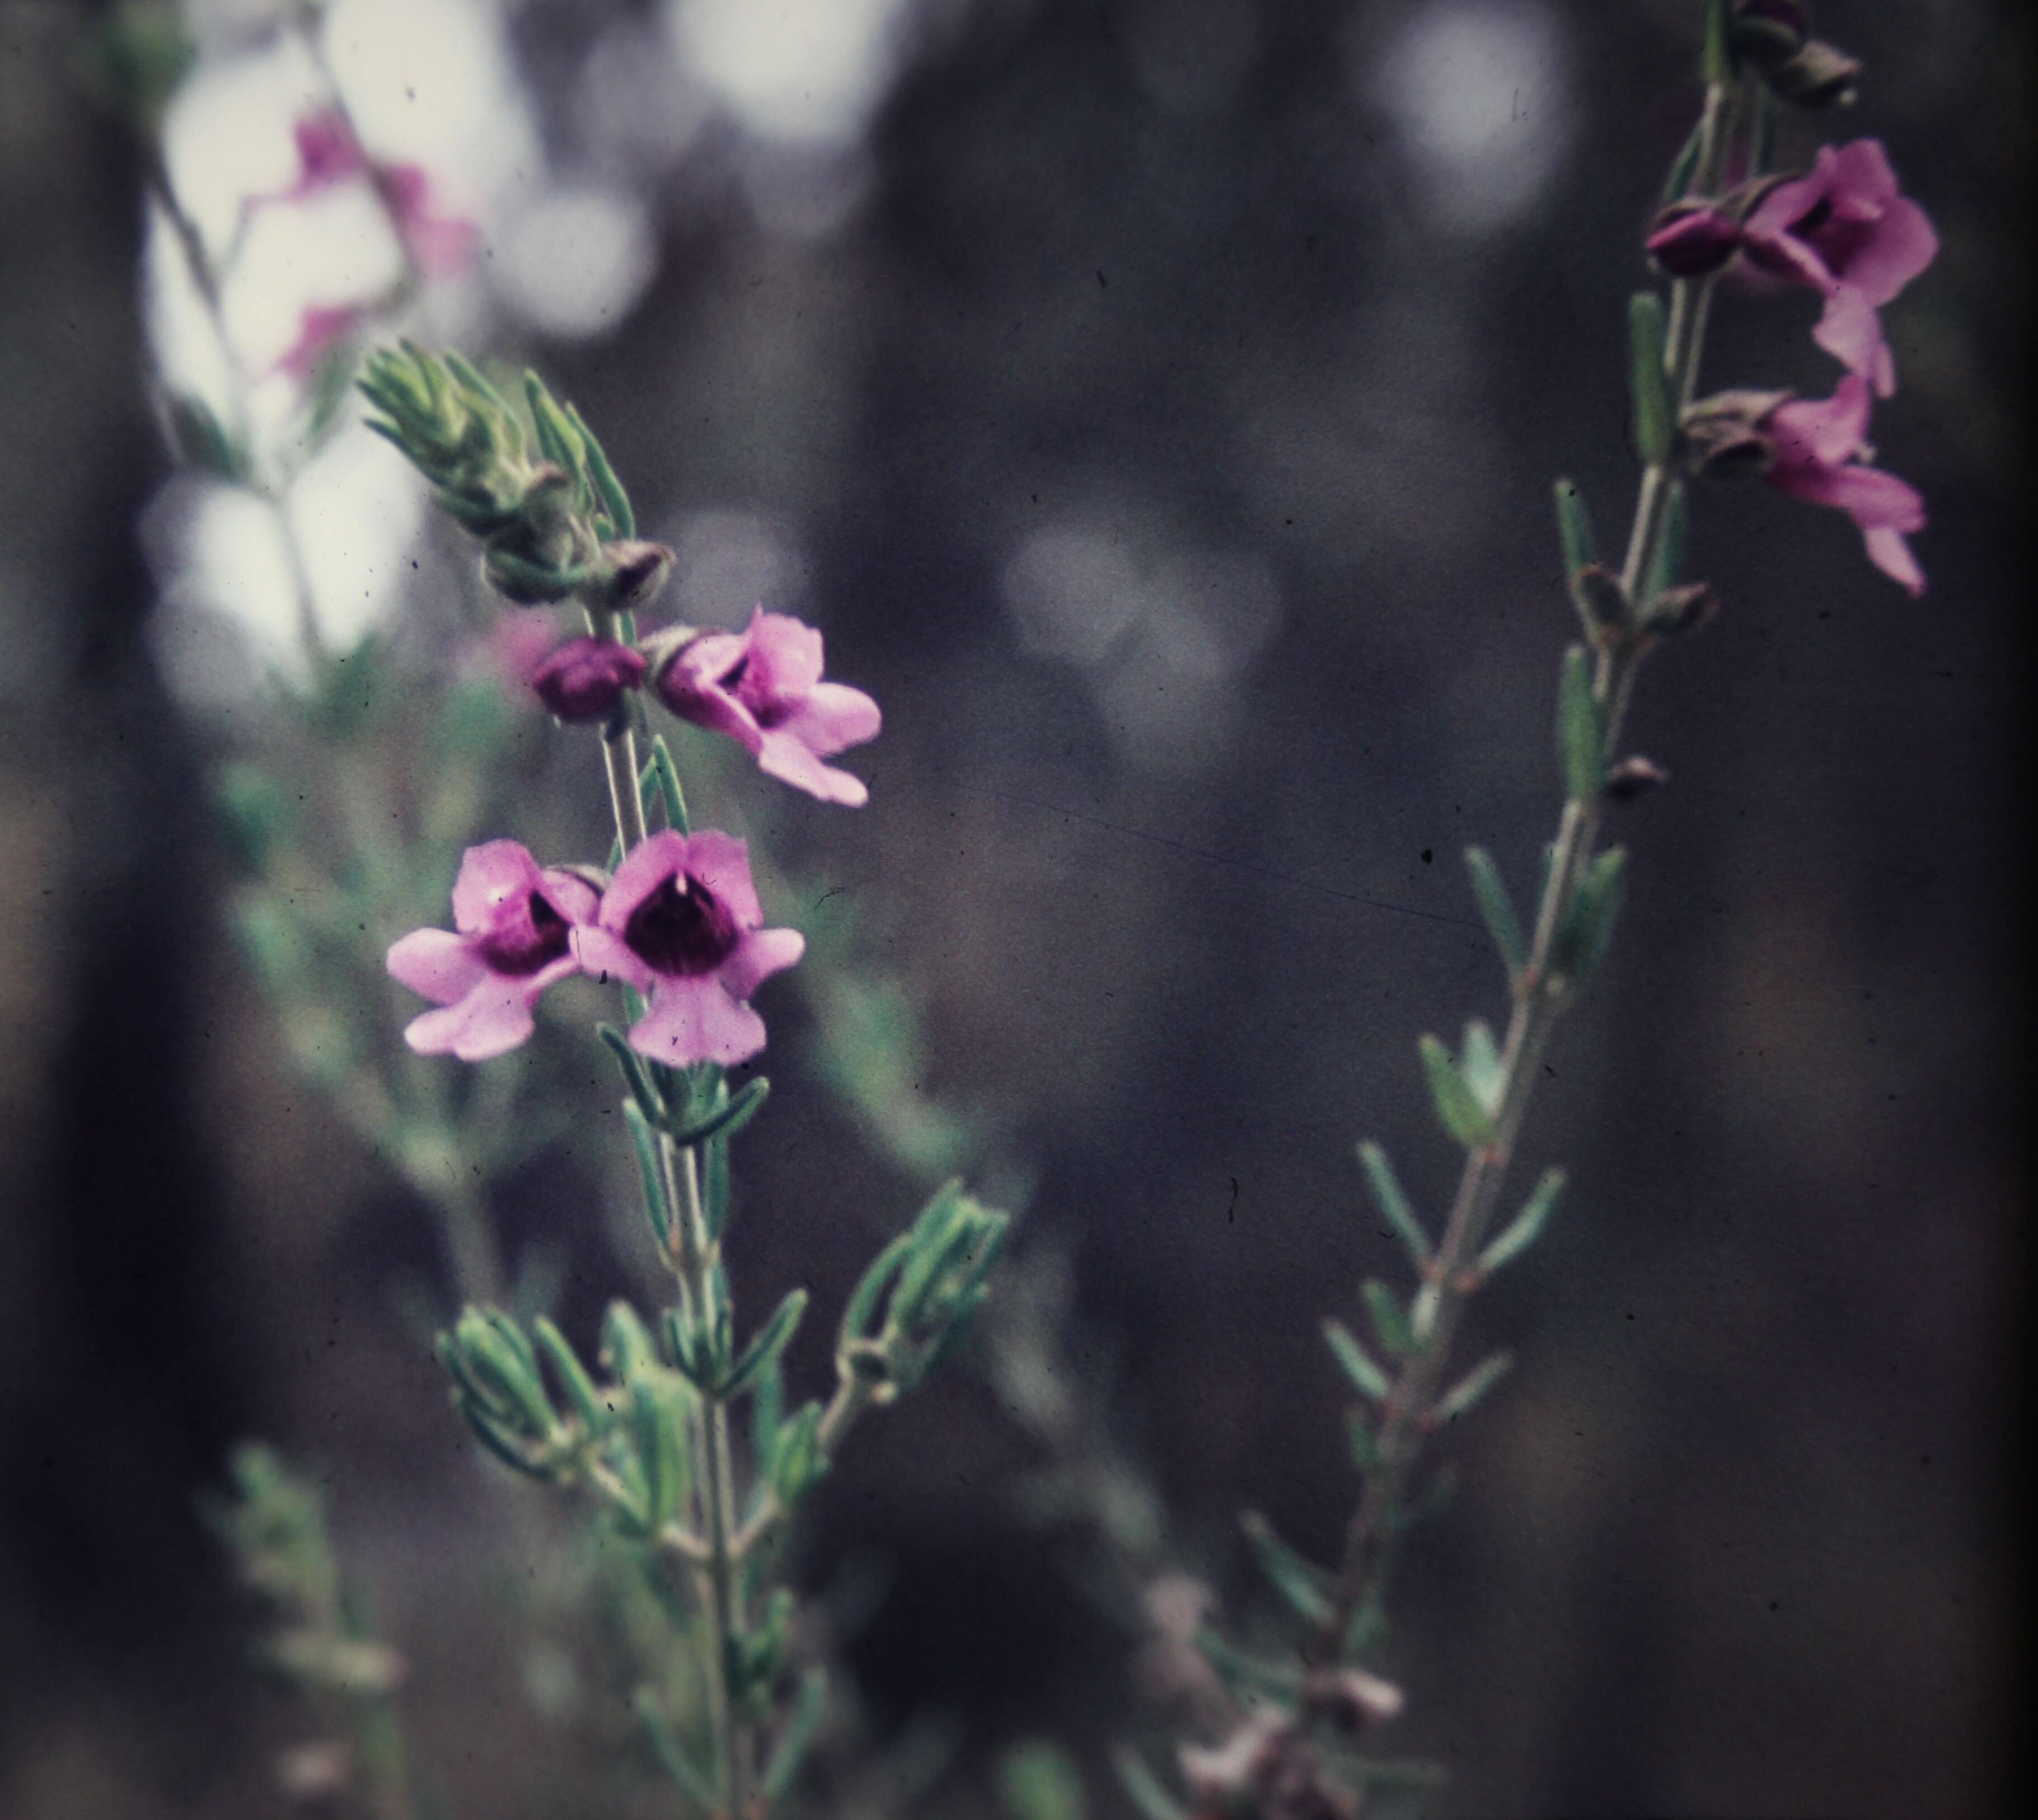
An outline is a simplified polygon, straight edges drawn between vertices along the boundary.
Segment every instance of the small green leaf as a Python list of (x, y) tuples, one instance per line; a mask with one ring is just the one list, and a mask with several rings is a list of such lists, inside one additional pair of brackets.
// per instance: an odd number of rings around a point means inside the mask
[(909, 1230), (896, 1236), (868, 1266), (846, 1305), (840, 1330), (842, 1345), (867, 1338), (869, 1324), (881, 1298), (914, 1247), (915, 1232)]
[(633, 1696), (633, 1705), (661, 1766), (675, 1784), (706, 1814), (719, 1814), (723, 1809), (710, 1776), (691, 1762), (680, 1738), (672, 1730), (660, 1709), (655, 1693), (648, 1687), (639, 1687)]
[(615, 1026), (604, 1023), (597, 1025), (597, 1035), (614, 1056), (632, 1097), (645, 1118), (653, 1123), (663, 1122), (664, 1108), (650, 1080), (643, 1060), (631, 1046), (624, 1032)]
[(1557, 729), (1559, 755), (1568, 798), (1589, 806), (1597, 801), (1604, 784), (1604, 725), (1602, 710), (1594, 692), (1593, 663), (1584, 646), (1574, 645), (1566, 650), (1561, 673)]
[(532, 1321), (538, 1349), (551, 1369), (552, 1375), (580, 1420), (584, 1434), (590, 1440), (599, 1436), (608, 1427), (614, 1407), (603, 1399), (574, 1349), (554, 1322), (542, 1315)]
[(1555, 482), (1555, 499), (1566, 578), (1570, 578), (1597, 560), (1596, 540), (1589, 510), (1582, 495), (1574, 482), (1566, 478)]
[(1481, 1275), (1489, 1274), (1525, 1251), (1540, 1235), (1566, 1180), (1562, 1168), (1551, 1167), (1545, 1171), (1519, 1214), (1481, 1252), (1477, 1266)]
[(663, 1528), (679, 1512), (688, 1488), (686, 1444), (684, 1432), (688, 1413), (667, 1381), (647, 1371), (631, 1381), (632, 1438), (646, 1490), (646, 1524), (653, 1532)]
[(1113, 1768), (1128, 1798), (1143, 1820), (1191, 1820), (1188, 1811), (1167, 1791), (1142, 1759), (1127, 1744), (1114, 1745), (1111, 1755)]
[(1391, 1392), (1391, 1382), (1386, 1372), (1366, 1352), (1359, 1341), (1343, 1323), (1331, 1317), (1322, 1323), (1325, 1338), (1342, 1369), (1362, 1394), (1375, 1402), (1385, 1402)]
[(602, 1356), (604, 1367), (614, 1377), (631, 1384), (657, 1368), (657, 1349), (635, 1311), (626, 1301), (612, 1301), (604, 1316)]
[(1661, 298), (1653, 290), (1635, 293), (1630, 305), (1630, 380), (1633, 432), (1638, 453), (1646, 464), (1654, 467), (1666, 463), (1671, 452), (1675, 426), (1665, 361), (1665, 317)]
[(1580, 981), (1589, 976), (1603, 959), (1610, 944), (1624, 895), (1625, 849), (1617, 846), (1604, 850), (1589, 861), (1578, 876), (1559, 947), (1559, 972)]
[(1503, 1351), (1493, 1353), (1475, 1367), (1434, 1406), (1430, 1413), (1430, 1422), (1439, 1425), (1453, 1421), (1473, 1408), (1512, 1368), (1513, 1355)]
[(1756, 85), (1754, 147), (1751, 160), (1750, 178), (1759, 178), (1775, 170), (1776, 158), (1776, 136), (1779, 109), (1776, 95), (1766, 82)]
[(1688, 495), (1682, 481), (1672, 481), (1665, 503), (1663, 520), (1643, 593), (1644, 599), (1653, 604), (1659, 596), (1676, 586), (1684, 571), (1688, 529)]
[(1527, 944), (1510, 896), (1495, 862), (1487, 849), (1476, 846), (1466, 849), (1466, 861), (1478, 906), (1502, 959), (1510, 984), (1527, 962)]
[(623, 1103), (624, 1119), (638, 1165), (647, 1216), (655, 1239), (662, 1252), (672, 1251), (672, 1211), (668, 1205), (657, 1137), (643, 1110), (635, 1099)]
[(546, 1477), (546, 1469), (534, 1463), (525, 1451), (521, 1437), (513, 1434), (486, 1406), (463, 1391), (455, 1392), (455, 1407), (475, 1436), (492, 1455), (520, 1474), (533, 1477)]
[(1689, 191), (1703, 143), (1703, 123), (1693, 127), (1672, 165), (1661, 192), (1661, 202), (1666, 205), (1682, 199)]
[(1446, 1046), (1435, 1035), (1425, 1034), (1419, 1040), (1420, 1054), (1430, 1084), (1434, 1109), (1445, 1131), (1466, 1149), (1477, 1148), (1491, 1141), (1494, 1133), (1491, 1120), (1455, 1065)]
[(827, 1677), (825, 1670), (818, 1665), (809, 1668), (801, 1678), (792, 1710), (772, 1749), (761, 1777), (762, 1792), (769, 1799), (778, 1799), (790, 1791), (816, 1733), (826, 1706)]
[(676, 768), (664, 735), (654, 736), (650, 743), (650, 755), (643, 769), (639, 789), (655, 789), (668, 827), (684, 835), (690, 833), (690, 823)]
[(1362, 1476), (1369, 1476), (1381, 1470), (1385, 1462), (1376, 1437), (1362, 1411), (1353, 1406), (1348, 1413), (1347, 1422), (1347, 1440), (1354, 1466)]
[(1505, 1084), (1501, 1054), (1491, 1027), (1483, 1020), (1475, 1019), (1468, 1021), (1460, 1054), (1460, 1073), (1490, 1118), (1497, 1114)]
[(819, 1447), (818, 1431), (824, 1409), (817, 1402), (809, 1402), (782, 1426), (774, 1452), (771, 1479), (782, 1504), (789, 1510), (794, 1508), (805, 1493), (828, 1470), (829, 1462)]
[(596, 494), (611, 520), (616, 538), (632, 540), (636, 535), (635, 521), (629, 501), (599, 441), (588, 428), (575, 407), (569, 403), (564, 408), (568, 419), (581, 439), (586, 459), (587, 474)]
[(1358, 1152), (1373, 1198), (1378, 1209), (1401, 1240), (1418, 1272), (1428, 1268), (1433, 1254), (1429, 1239), (1401, 1186), (1387, 1154), (1378, 1144), (1369, 1141), (1360, 1144)]
[(1302, 1671), (1286, 1663), (1269, 1661), (1254, 1656), (1235, 1645), (1207, 1623), (1198, 1629), (1192, 1640), (1195, 1648), (1234, 1693), (1250, 1698), (1273, 1700), (1287, 1705), (1294, 1704), (1305, 1680)]
[(1377, 1279), (1369, 1279), (1362, 1285), (1362, 1296), (1377, 1342), (1392, 1357), (1405, 1357), (1416, 1350), (1417, 1339), (1404, 1307), (1395, 1292)]
[(1327, 1622), (1333, 1613), (1330, 1575), (1307, 1561), (1278, 1537), (1266, 1519), (1256, 1511), (1242, 1514), (1240, 1523), (1257, 1561), (1272, 1587), (1300, 1617), (1313, 1625)]
[(742, 1128), (762, 1107), (771, 1090), (767, 1077), (755, 1076), (721, 1105), (688, 1122), (674, 1124), (670, 1133), (674, 1142), (684, 1148), (703, 1145), (713, 1137), (730, 1136)]
[(794, 1335), (808, 1303), (807, 1290), (798, 1287), (787, 1294), (764, 1326), (758, 1330), (732, 1367), (721, 1391), (724, 1398), (732, 1398), (743, 1392), (777, 1360)]

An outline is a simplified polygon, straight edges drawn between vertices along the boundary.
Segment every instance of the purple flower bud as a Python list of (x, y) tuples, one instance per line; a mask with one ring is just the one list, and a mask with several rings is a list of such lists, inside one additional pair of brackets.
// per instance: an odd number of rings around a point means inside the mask
[(1657, 265), (1674, 278), (1694, 278), (1715, 271), (1729, 261), (1741, 247), (1741, 226), (1733, 218), (1708, 203), (1680, 202), (1669, 205), (1657, 215), (1646, 242), (1647, 252)]
[(641, 686), (647, 664), (640, 653), (616, 641), (583, 635), (560, 645), (536, 666), (529, 677), (530, 685), (548, 711), (556, 718), (568, 724), (584, 724), (604, 719), (613, 710), (626, 691)]

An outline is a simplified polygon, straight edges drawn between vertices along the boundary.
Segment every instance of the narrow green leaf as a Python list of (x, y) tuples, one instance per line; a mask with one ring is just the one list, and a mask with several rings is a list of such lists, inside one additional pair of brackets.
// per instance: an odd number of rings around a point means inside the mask
[(1271, 1585), (1294, 1611), (1307, 1622), (1319, 1625), (1328, 1620), (1332, 1613), (1330, 1576), (1305, 1560), (1278, 1537), (1266, 1519), (1259, 1513), (1248, 1511), (1241, 1516), (1241, 1526), (1262, 1569)]
[(634, 539), (637, 533), (633, 511), (626, 494), (601, 445), (571, 403), (564, 406), (568, 419), (583, 441), (588, 475), (594, 491), (612, 523), (615, 537), (624, 539)]
[(645, 1118), (654, 1123), (663, 1122), (664, 1107), (650, 1079), (644, 1061), (630, 1045), (624, 1032), (614, 1025), (604, 1023), (597, 1025), (597, 1035), (615, 1057), (627, 1086)]
[(491, 1453), (519, 1474), (530, 1477), (546, 1477), (545, 1469), (535, 1465), (524, 1451), (521, 1438), (512, 1434), (487, 1407), (462, 1391), (455, 1393), (455, 1408), (468, 1425), (470, 1430)]
[(1353, 1406), (1348, 1412), (1347, 1421), (1347, 1440), (1354, 1466), (1362, 1476), (1369, 1476), (1381, 1470), (1385, 1462), (1376, 1437), (1362, 1411)]
[(794, 1335), (808, 1303), (808, 1292), (803, 1288), (797, 1288), (786, 1295), (765, 1325), (758, 1330), (731, 1368), (722, 1391), (725, 1398), (733, 1398), (742, 1393), (777, 1360)]
[(1236, 1647), (1211, 1625), (1199, 1626), (1192, 1640), (1195, 1648), (1234, 1693), (1294, 1705), (1301, 1690), (1305, 1677), (1299, 1669), (1282, 1663), (1269, 1662)]
[(1588, 863), (1578, 877), (1562, 945), (1563, 971), (1579, 981), (1589, 977), (1600, 963), (1610, 945), (1624, 895), (1625, 848), (1616, 847), (1605, 849)]
[(896, 1236), (878, 1254), (862, 1275), (846, 1306), (840, 1330), (843, 1345), (867, 1338), (869, 1323), (881, 1298), (914, 1247), (915, 1233), (911, 1229)]
[(1474, 1407), (1512, 1368), (1513, 1355), (1502, 1350), (1490, 1356), (1476, 1366), (1431, 1408), (1430, 1420), (1438, 1425), (1453, 1421)]
[(1358, 1152), (1376, 1207), (1401, 1240), (1418, 1272), (1427, 1269), (1434, 1254), (1430, 1240), (1403, 1190), (1385, 1151), (1377, 1143), (1367, 1141), (1358, 1145)]
[(648, 1687), (639, 1687), (633, 1696), (633, 1705), (663, 1770), (686, 1796), (707, 1814), (720, 1813), (723, 1807), (710, 1776), (691, 1762), (680, 1738), (674, 1733), (660, 1709), (654, 1693)]
[(1447, 1133), (1468, 1150), (1490, 1143), (1494, 1134), (1491, 1121), (1458, 1070), (1446, 1046), (1434, 1035), (1424, 1035), (1419, 1045), (1438, 1118)]
[[(732, 1204), (729, 1138), (732, 1127), (727, 1127), (702, 1142), (699, 1148), (704, 1221), (710, 1239), (718, 1241), (723, 1236)], [(761, 1095), (752, 1108), (762, 1103)]]
[(771, 1480), (781, 1500), (789, 1510), (795, 1507), (808, 1489), (828, 1472), (829, 1462), (819, 1450), (818, 1428), (824, 1411), (817, 1402), (809, 1402), (782, 1427), (779, 1440), (774, 1451)]
[(602, 1356), (605, 1368), (614, 1377), (631, 1384), (656, 1368), (657, 1350), (639, 1316), (628, 1303), (618, 1300), (610, 1304), (604, 1316)]
[(1630, 379), (1633, 431), (1638, 453), (1646, 465), (1659, 466), (1667, 460), (1671, 451), (1675, 422), (1665, 363), (1665, 319), (1661, 300), (1653, 290), (1635, 293), (1630, 304)]
[(825, 1712), (827, 1689), (826, 1670), (817, 1665), (809, 1667), (801, 1678), (791, 1712), (771, 1750), (762, 1776), (761, 1786), (766, 1798), (776, 1800), (790, 1792)]
[(1341, 1368), (1362, 1394), (1375, 1402), (1385, 1402), (1391, 1391), (1391, 1382), (1387, 1373), (1366, 1351), (1348, 1328), (1332, 1317), (1322, 1322), (1325, 1339)]
[(1574, 644), (1567, 649), (1561, 672), (1557, 731), (1559, 754), (1567, 797), (1587, 806), (1597, 802), (1604, 785), (1604, 725), (1602, 711), (1594, 692), (1593, 663), (1584, 646)]
[(690, 823), (676, 768), (664, 735), (656, 735), (650, 742), (650, 756), (643, 769), (639, 788), (652, 787), (664, 812), (667, 827), (684, 835), (690, 833)]
[(632, 1440), (643, 1476), (646, 1493), (646, 1523), (653, 1533), (672, 1519), (684, 1502), (688, 1485), (685, 1430), (688, 1413), (668, 1381), (646, 1372), (631, 1383)]
[(741, 1129), (762, 1107), (771, 1090), (767, 1077), (755, 1076), (724, 1103), (697, 1119), (671, 1127), (672, 1141), (684, 1148), (703, 1145), (710, 1138), (729, 1136)]
[(1684, 572), (1688, 528), (1688, 495), (1682, 481), (1672, 481), (1665, 505), (1664, 519), (1644, 592), (1645, 599), (1653, 603), (1657, 596), (1677, 585)]
[(1562, 478), (1555, 483), (1554, 493), (1566, 579), (1574, 577), (1582, 569), (1597, 560), (1596, 539), (1589, 513), (1582, 494), (1573, 481)]
[(667, 1201), (657, 1137), (646, 1114), (635, 1099), (623, 1102), (623, 1116), (638, 1167), (646, 1213), (655, 1239), (662, 1251), (672, 1251), (672, 1212)]
[(1416, 1338), (1407, 1312), (1396, 1293), (1382, 1281), (1369, 1278), (1362, 1286), (1362, 1297), (1378, 1344), (1392, 1357), (1406, 1357), (1416, 1349)]
[(555, 1379), (581, 1421), (584, 1434), (590, 1439), (597, 1437), (606, 1429), (613, 1409), (603, 1398), (568, 1341), (550, 1319), (540, 1315), (532, 1321), (538, 1349), (551, 1368)]
[(1481, 1274), (1489, 1274), (1526, 1250), (1540, 1235), (1566, 1180), (1563, 1170), (1554, 1167), (1544, 1173), (1519, 1215), (1481, 1251), (1477, 1266)]
[(1694, 127), (1672, 164), (1661, 192), (1661, 201), (1665, 205), (1682, 199), (1690, 189), (1703, 146), (1703, 123)]
[(1510, 895), (1494, 861), (1486, 849), (1475, 846), (1466, 849), (1465, 859), (1479, 909), (1503, 961), (1510, 984), (1526, 963), (1528, 952), (1525, 938)]
[(1776, 137), (1779, 108), (1774, 90), (1765, 82), (1756, 85), (1754, 149), (1751, 161), (1750, 178), (1760, 178), (1775, 169), (1776, 154)]
[(1113, 1768), (1127, 1797), (1144, 1820), (1191, 1820), (1188, 1810), (1166, 1790), (1145, 1762), (1130, 1746), (1121, 1743), (1114, 1746), (1110, 1756)]
[(524, 376), (525, 392), (540, 450), (544, 457), (578, 479), (583, 471), (583, 457), (579, 437), (535, 371), (527, 370)]

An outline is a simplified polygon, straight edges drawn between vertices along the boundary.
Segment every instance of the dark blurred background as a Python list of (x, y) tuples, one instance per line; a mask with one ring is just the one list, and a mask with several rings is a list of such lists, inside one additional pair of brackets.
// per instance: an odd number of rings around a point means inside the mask
[[(1415, 1035), (1503, 1008), (1457, 859), (1474, 839), (1523, 889), (1559, 808), (1548, 725), (1564, 602), (1547, 490), (1560, 472), (1623, 525), (1631, 477), (1619, 339), (1640, 229), (1693, 112), (1697, 0), (929, 0), (847, 7), (866, 59), (819, 112), (813, 82), (714, 60), (728, 8), (529, 0), (464, 9), (495, 36), (533, 150), (482, 210), (487, 261), (453, 325), (517, 351), (599, 427), (653, 532), (682, 551), (681, 604), (732, 621), (763, 593), (825, 626), (834, 672), (871, 690), (888, 725), (861, 764), (871, 806), (853, 815), (749, 793), (742, 812), (854, 902), (886, 965), (926, 996), (939, 1095), (995, 1109), (1033, 1175), (1025, 1244), (1073, 1255), (1079, 1358), (1112, 1353), (1119, 1437), (1151, 1466), (1192, 1563), (1243, 1599), (1241, 1505), (1332, 1555), (1350, 1497), (1335, 1383), (1316, 1330), (1391, 1251), (1362, 1210), (1354, 1141), (1377, 1135), (1431, 1205), (1449, 1188), (1422, 1095)], [(1938, 223), (1944, 253), (1888, 314), (1903, 381), (1873, 439), (1923, 491), (1930, 591), (1916, 604), (1877, 574), (1838, 516), (1753, 490), (1698, 501), (1692, 562), (1727, 604), (1645, 675), (1631, 724), (1673, 781), (1616, 812), (1633, 881), (1609, 963), (1559, 1040), (1521, 1179), (1561, 1160), (1573, 1187), (1549, 1237), (1475, 1316), (1475, 1338), (1517, 1353), (1515, 1378), (1453, 1444), (1464, 1487), (1410, 1549), (1389, 1666), (1407, 1688), (1396, 1748), (1453, 1764), (1453, 1814), (1975, 1814), (1998, 1810), (2012, 1762), (2023, 1264), (2016, 1035), (2025, 985), (2011, 776), (2023, 642), (2012, 630), (2030, 494), (2024, 414), (2031, 157), (2029, 13), (1989, 0), (1828, 1), (1819, 21), (1868, 66), (1838, 137), (1873, 134)], [(295, 1080), (221, 913), (228, 871), (204, 796), (207, 769), (235, 746), (234, 713), (180, 672), (138, 528), (169, 471), (143, 392), (140, 163), (70, 77), (86, 8), (0, 0), (0, 1812), (25, 1820), (274, 1812), (264, 1754), (286, 1727), (242, 1659), (244, 1613), (191, 1510), (227, 1445), (259, 1432), (330, 1478), (334, 1518), (400, 1644), (422, 1747), (464, 1813), (535, 1815), (475, 1596), (453, 1598), (465, 1525), (487, 1502), (392, 1285), (438, 1267), (405, 1193)], [(1080, 1540), (1025, 1517), (1012, 1493), (1038, 1449), (978, 1372), (873, 1424), (828, 1485), (810, 1577), (843, 1559), (889, 1563), (890, 1591), (851, 1651), (881, 1727), (938, 1708), (964, 1748), (932, 1811), (989, 1813), (983, 1765), (1014, 1738), (1061, 1735), (1093, 1772), (1095, 1806), (1116, 1814), (1103, 1752), (1136, 1723), (1124, 1644), (1069, 1571)], [(819, 1084), (781, 1076), (765, 1137), (748, 1138), (737, 1271), (747, 1302), (809, 1281), (830, 1310), (911, 1193)], [(1722, 301), (1707, 382), (1824, 392), (1806, 297)], [(569, 1247), (570, 1307), (590, 1321), (625, 1285), (543, 1168), (511, 1195), (512, 1232)]]

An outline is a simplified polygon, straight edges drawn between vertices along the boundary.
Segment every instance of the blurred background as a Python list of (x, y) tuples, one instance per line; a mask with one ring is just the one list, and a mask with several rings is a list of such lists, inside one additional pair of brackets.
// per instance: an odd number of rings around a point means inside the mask
[[(1353, 1489), (1318, 1331), (1392, 1250), (1362, 1206), (1352, 1145), (1377, 1136), (1432, 1207), (1452, 1160), (1431, 1129), (1414, 1039), (1504, 1008), (1458, 861), (1488, 843), (1522, 894), (1559, 806), (1548, 722), (1569, 631), (1548, 486), (1560, 472), (1624, 527), (1622, 321), (1664, 170), (1689, 129), (1697, 0), (335, 0), (323, 28), (328, 71), (294, 62), (259, 0), (200, 7), (208, 53), (163, 123), (166, 161), (201, 230), (235, 229), (237, 197), (285, 191), (316, 83), (343, 88), (378, 155), (415, 161), (479, 256), (423, 290), (411, 330), (530, 362), (596, 427), (677, 566), (675, 618), (735, 624), (756, 601), (823, 626), (832, 671), (881, 700), (883, 739), (851, 761), (873, 787), (849, 815), (729, 774), (707, 796), (820, 884), (774, 918), (858, 952), (924, 1012), (928, 1106), (968, 1108), (967, 1162), (1025, 1210), (1013, 1280), (1066, 1291), (1065, 1364), (1169, 1511), (1169, 1549), (1228, 1603), (1251, 1599), (1233, 1518), (1264, 1508), (1299, 1546), (1333, 1557)], [(1455, 1507), (1419, 1535), (1400, 1577), (1388, 1664), (1410, 1697), (1394, 1748), (1453, 1767), (1436, 1811), (1468, 1815), (1979, 1814), (2004, 1799), (2014, 1728), (2013, 1428), (2023, 1265), (2011, 706), (2027, 521), (2031, 18), (1991, 0), (1827, 0), (1820, 28), (1867, 66), (1862, 100), (1832, 135), (1885, 142), (1933, 216), (1941, 259), (1887, 316), (1903, 389), (1877, 412), (1879, 459), (1923, 490), (1930, 592), (1915, 604), (1873, 570), (1839, 516), (1761, 490), (1697, 498), (1692, 566), (1726, 604), (1646, 673), (1631, 722), (1669, 786), (1616, 815), (1631, 893), (1614, 953), (1559, 1039), (1521, 1179), (1567, 1164), (1572, 1186), (1550, 1235), (1473, 1318), (1470, 1345), (1506, 1343), (1514, 1378), (1453, 1443)], [(246, 1663), (247, 1615), (193, 1494), (258, 1432), (307, 1463), (384, 1631), (411, 1665), (403, 1694), (458, 1812), (501, 1818), (595, 1811), (536, 1769), (543, 1746), (477, 1561), (498, 1525), (487, 1475), (446, 1408), (417, 1311), (451, 1293), (416, 1196), (295, 1069), (231, 932), (235, 872), (207, 780), (260, 747), (291, 669), (294, 588), (273, 513), (172, 470), (147, 393), (218, 384), (133, 139), (78, 77), (96, 9), (0, 0), (0, 1814), (22, 1820), (279, 1811), (270, 1760), (294, 1722)], [(1093, 1809), (1130, 1813), (1102, 1765), (1110, 1742), (1147, 1728), (1129, 1637), (1093, 1592), (1097, 1537), (1028, 1494), (1050, 1457), (981, 1353), (873, 1422), (821, 1494), (801, 1580), (883, 1587), (845, 1646), (873, 1736), (932, 1722), (954, 1747), (914, 1809), (996, 1814), (992, 1765), (1016, 1740), (1060, 1738), (1091, 1782)], [(777, 1093), (741, 1151), (734, 1269), (748, 1306), (798, 1280), (836, 1307), (877, 1239), (918, 1204), (898, 1147), (804, 1065), (830, 1052), (826, 997), (769, 1002)], [(472, 567), (392, 452), (344, 422), (290, 490), (305, 590), (336, 647), (378, 632), (438, 661)], [(357, 197), (256, 215), (224, 312), (246, 365), (251, 422), (286, 452), (306, 306), (373, 302), (393, 250)], [(550, 1271), (563, 1321), (632, 1287), (597, 1209), (619, 1190), (601, 1142), (554, 1142), (495, 1198), (511, 1258)], [(1722, 297), (1706, 383), (1830, 388), (1813, 299)], [(536, 716), (519, 722), (517, 778), (562, 815), (600, 813), (591, 750)], [(827, 1321), (790, 1361), (794, 1389), (821, 1387)]]

